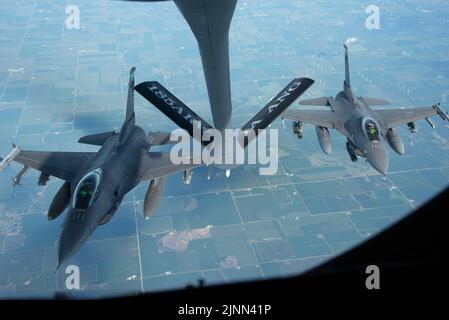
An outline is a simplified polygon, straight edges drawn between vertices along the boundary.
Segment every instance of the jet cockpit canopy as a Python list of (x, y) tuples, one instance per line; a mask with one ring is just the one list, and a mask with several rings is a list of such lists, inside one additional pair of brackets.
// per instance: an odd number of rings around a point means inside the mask
[(84, 176), (80, 181), (77, 186), (74, 193), (73, 206), (74, 209), (85, 210), (91, 206), (95, 200), (98, 191), (98, 187), (100, 183), (101, 177), (101, 169), (96, 170), (92, 171)]
[(380, 139), (381, 131), (379, 126), (375, 120), (370, 118), (362, 118), (362, 130), (365, 136), (371, 141), (380, 141)]

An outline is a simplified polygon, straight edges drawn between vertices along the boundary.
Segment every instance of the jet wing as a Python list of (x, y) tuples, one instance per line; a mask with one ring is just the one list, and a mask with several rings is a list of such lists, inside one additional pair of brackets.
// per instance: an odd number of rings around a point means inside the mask
[(94, 157), (95, 153), (93, 152), (56, 152), (34, 151), (20, 151), (17, 156), (14, 157), (14, 161), (22, 164), (63, 180), (70, 181), (76, 174), (81, 166)]
[(328, 110), (287, 110), (280, 116), (294, 121), (300, 121), (318, 126), (334, 129), (340, 127), (340, 122), (335, 112)]
[(184, 159), (186, 164), (174, 164), (170, 158), (170, 152), (147, 152), (143, 157), (141, 161), (141, 165), (139, 175), (140, 181), (149, 180), (160, 177), (183, 171), (197, 167), (202, 166), (202, 163), (198, 164), (193, 164), (193, 159), (190, 157)]
[(408, 108), (406, 109), (392, 109), (372, 110), (384, 121), (386, 128), (393, 128), (411, 122), (429, 117), (437, 114), (441, 116), (440, 113), (441, 109), (437, 106), (433, 106), (431, 107)]

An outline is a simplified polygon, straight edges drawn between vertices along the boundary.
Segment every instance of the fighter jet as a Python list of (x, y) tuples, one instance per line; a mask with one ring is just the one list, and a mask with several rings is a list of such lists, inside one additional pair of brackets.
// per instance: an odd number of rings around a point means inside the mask
[[(12, 180), (14, 185), (20, 184), (22, 178), (31, 167), (41, 172), (38, 182), (41, 186), (45, 185), (51, 175), (65, 181), (56, 194), (48, 211), (48, 220), (54, 220), (68, 208), (68, 212), (63, 223), (58, 248), (58, 267), (73, 255), (99, 226), (110, 221), (126, 194), (142, 181), (150, 181), (144, 200), (144, 215), (147, 220), (152, 216), (159, 205), (163, 192), (166, 176), (173, 173), (184, 171), (184, 182), (189, 183), (191, 176), (191, 169), (203, 165), (203, 163), (194, 163), (195, 154), (186, 156), (181, 160), (181, 164), (173, 164), (169, 152), (154, 152), (149, 150), (154, 146), (178, 143), (170, 140), (171, 133), (161, 131), (145, 133), (143, 129), (135, 124), (134, 101), (134, 76), (135, 68), (131, 68), (125, 119), (119, 132), (112, 131), (81, 137), (78, 142), (85, 144), (100, 146), (99, 152), (60, 152), (26, 151), (15, 145), (12, 150), (0, 163), (0, 172), (13, 161), (25, 165)], [(142, 82), (136, 87), (138, 91), (183, 128), (192, 133), (192, 120), (204, 121), (157, 82)], [(305, 91), (313, 84), (313, 80), (304, 78), (294, 80), (245, 125), (245, 129), (254, 128), (256, 132), (267, 127), (273, 121)]]
[(170, 133), (162, 132), (150, 132), (146, 134), (143, 129), (135, 124), (134, 101), (134, 77), (135, 67), (130, 72), (126, 112), (126, 116), (119, 132), (110, 131), (81, 137), (78, 142), (85, 144), (100, 146), (99, 152), (62, 152), (26, 151), (13, 144), (14, 148), (8, 156), (1, 160), (0, 171), (13, 161), (25, 165), (13, 180), (17, 185), (29, 168), (33, 168), (41, 172), (38, 184), (45, 185), (51, 175), (65, 181), (56, 194), (48, 211), (48, 221), (56, 218), (68, 207), (68, 211), (63, 224), (59, 240), (58, 252), (59, 266), (72, 256), (89, 237), (97, 227), (110, 221), (126, 194), (142, 181), (150, 181), (144, 200), (144, 215), (147, 219), (152, 216), (159, 204), (165, 183), (165, 176), (173, 173), (191, 169), (199, 164), (184, 164), (174, 165), (170, 159), (169, 152), (150, 152), (152, 146), (170, 144)]
[(343, 83), (343, 91), (339, 92), (336, 97), (322, 97), (300, 101), (299, 105), (318, 106), (328, 106), (331, 110), (286, 110), (282, 116), (293, 121), (293, 131), (301, 140), (303, 123), (308, 123), (316, 126), (316, 133), (321, 147), (324, 153), (330, 154), (332, 150), (329, 129), (335, 129), (347, 137), (346, 148), (351, 160), (355, 162), (360, 158), (365, 158), (381, 175), (386, 175), (388, 167), (388, 157), (385, 145), (385, 140), (396, 153), (403, 155), (405, 151), (404, 145), (395, 128), (406, 123), (412, 133), (416, 132), (415, 120), (424, 119), (434, 128), (433, 122), (428, 117), (437, 114), (445, 121), (449, 121), (449, 117), (441, 108), (439, 104), (427, 107), (396, 109), (371, 109), (370, 106), (390, 104), (386, 100), (364, 97), (356, 97), (351, 89), (348, 55), (348, 48), (344, 44), (345, 54), (345, 79)]

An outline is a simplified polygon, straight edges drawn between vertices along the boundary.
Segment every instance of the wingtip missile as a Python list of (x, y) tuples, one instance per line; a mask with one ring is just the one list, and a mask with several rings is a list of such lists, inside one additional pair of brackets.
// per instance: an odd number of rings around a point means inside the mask
[(429, 117), (426, 117), (425, 119), (428, 124), (434, 129), (436, 127), (434, 123), (433, 123)]
[(28, 172), (29, 168), (28, 166), (24, 166), (12, 180), (13, 180), (13, 186), (20, 185), (21, 185), (21, 180), (26, 173)]
[(449, 121), (449, 115), (441, 108), (440, 103), (438, 103), (432, 106), (433, 108), (440, 117), (445, 121)]
[(21, 150), (22, 149), (14, 144), (12, 144), (13, 148), (13, 149), (6, 157), (1, 160), (0, 165), (0, 172), (2, 171), (17, 157)]

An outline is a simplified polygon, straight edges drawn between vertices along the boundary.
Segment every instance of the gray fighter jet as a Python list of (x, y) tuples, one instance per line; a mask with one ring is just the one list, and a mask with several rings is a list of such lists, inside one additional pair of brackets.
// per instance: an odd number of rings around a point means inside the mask
[(144, 130), (135, 124), (134, 101), (134, 74), (135, 68), (131, 68), (126, 111), (126, 118), (119, 133), (113, 131), (81, 137), (78, 142), (102, 147), (96, 152), (60, 152), (26, 151), (15, 145), (11, 153), (0, 162), (0, 171), (13, 161), (23, 164), (24, 166), (13, 180), (15, 185), (19, 183), (24, 174), (31, 168), (41, 171), (38, 184), (45, 185), (51, 175), (65, 181), (54, 198), (48, 211), (48, 220), (56, 219), (68, 206), (68, 213), (65, 218), (59, 241), (59, 265), (71, 257), (95, 230), (97, 226), (107, 223), (112, 217), (126, 194), (142, 181), (150, 181), (149, 187), (144, 200), (144, 215), (147, 219), (154, 213), (160, 201), (165, 183), (165, 176), (173, 173), (190, 169), (199, 165), (187, 164), (174, 165), (170, 159), (169, 152), (149, 152), (152, 146), (170, 143), (170, 133), (160, 132), (152, 132), (145, 134)]
[(386, 140), (393, 150), (401, 155), (405, 152), (404, 145), (400, 137), (394, 128), (406, 123), (411, 132), (416, 132), (415, 120), (424, 119), (434, 128), (433, 122), (428, 117), (437, 114), (445, 121), (449, 120), (448, 115), (437, 105), (426, 107), (399, 109), (371, 109), (370, 106), (379, 105), (388, 105), (388, 101), (380, 99), (354, 96), (351, 88), (348, 57), (348, 49), (345, 44), (345, 79), (343, 85), (343, 91), (339, 92), (336, 97), (322, 97), (300, 101), (299, 105), (320, 106), (328, 106), (332, 110), (287, 110), (281, 116), (293, 120), (293, 132), (301, 139), (303, 122), (315, 125), (319, 143), (324, 153), (330, 154), (332, 150), (329, 129), (335, 129), (347, 137), (346, 148), (351, 160), (355, 162), (360, 157), (365, 158), (382, 175), (386, 174), (388, 167), (388, 157), (384, 141)]
[[(26, 151), (13, 144), (13, 149), (0, 163), (0, 172), (13, 161), (24, 165), (12, 181), (16, 186), (31, 167), (42, 172), (37, 183), (44, 186), (51, 175), (65, 181), (55, 196), (48, 211), (48, 219), (52, 220), (58, 217), (67, 207), (69, 211), (65, 218), (59, 241), (58, 267), (75, 253), (94, 231), (97, 226), (107, 223), (113, 216), (125, 195), (142, 181), (150, 181), (144, 200), (144, 215), (147, 219), (152, 216), (160, 203), (165, 183), (165, 176), (177, 172), (184, 171), (184, 182), (189, 183), (191, 176), (191, 169), (203, 165), (194, 163), (195, 154), (181, 159), (181, 164), (173, 164), (170, 158), (170, 152), (155, 152), (149, 151), (152, 146), (177, 143), (170, 140), (170, 133), (157, 131), (145, 134), (144, 130), (135, 124), (134, 101), (134, 76), (135, 68), (131, 68), (125, 120), (119, 133), (113, 131), (81, 137), (78, 142), (102, 147), (96, 152), (60, 152)], [(139, 84), (136, 89), (170, 118), (193, 135), (193, 120), (202, 122), (202, 132), (211, 127), (161, 85), (154, 81)], [(292, 81), (244, 126), (244, 130), (253, 128), (257, 133), (264, 129), (313, 84), (313, 80), (306, 78), (299, 78)]]

